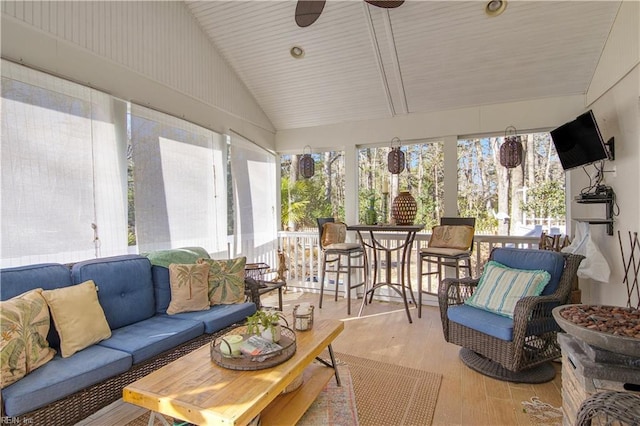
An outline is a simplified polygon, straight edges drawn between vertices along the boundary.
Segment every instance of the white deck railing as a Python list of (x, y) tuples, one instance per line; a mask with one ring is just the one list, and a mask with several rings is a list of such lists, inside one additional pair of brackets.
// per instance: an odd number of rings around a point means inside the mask
[[(319, 291), (319, 271), (321, 251), (317, 232), (291, 232), (283, 231), (278, 233), (279, 245), (285, 254), (288, 268), (286, 274), (288, 287), (303, 289), (309, 291)], [(474, 278), (478, 276), (482, 267), (487, 260), (491, 251), (495, 247), (538, 248), (539, 237), (488, 235), (475, 234), (472, 255), (472, 270)], [(427, 246), (431, 233), (422, 232), (417, 234), (410, 257), (410, 281), (413, 291), (417, 292), (417, 266), (419, 248)], [(405, 240), (404, 234), (389, 233), (376, 233), (376, 239), (393, 248)], [(392, 279), (396, 281), (401, 271), (401, 250), (392, 253)], [(386, 300), (397, 300), (397, 294), (382, 287), (376, 297)], [(436, 279), (430, 280), (431, 276), (423, 278), (423, 289), (429, 287), (430, 291), (437, 291), (437, 284)], [(325, 292), (333, 293), (335, 285), (332, 274), (325, 287)], [(355, 233), (350, 233), (349, 238), (355, 239)], [(378, 268), (386, 267), (382, 261)], [(451, 275), (453, 271), (446, 271), (446, 275)], [(383, 272), (378, 270), (379, 278)], [(277, 265), (272, 265), (273, 269), (277, 269)], [(365, 239), (369, 236), (363, 233)], [(372, 259), (371, 253), (367, 258)]]

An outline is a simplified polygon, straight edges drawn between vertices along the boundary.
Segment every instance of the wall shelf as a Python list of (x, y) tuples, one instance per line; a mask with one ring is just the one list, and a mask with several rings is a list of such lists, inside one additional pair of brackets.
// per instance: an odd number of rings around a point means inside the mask
[(590, 224), (607, 225), (607, 234), (611, 236), (613, 235), (613, 229), (614, 219), (613, 221), (614, 211), (615, 193), (611, 187), (607, 187), (601, 192), (602, 196), (592, 197), (578, 197), (574, 200), (580, 204), (606, 204), (606, 218), (573, 218), (573, 220), (580, 222), (586, 222)]

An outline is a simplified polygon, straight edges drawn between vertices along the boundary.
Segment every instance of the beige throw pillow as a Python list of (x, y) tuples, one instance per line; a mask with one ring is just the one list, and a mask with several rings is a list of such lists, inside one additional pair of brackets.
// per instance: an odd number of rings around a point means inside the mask
[(55, 353), (46, 339), (50, 326), (49, 309), (42, 295), (42, 289), (34, 289), (6, 301), (0, 302), (0, 324), (2, 337), (0, 341), (0, 362), (1, 368), (0, 377), (1, 381), (0, 388), (3, 388), (15, 382), (52, 359)]
[(237, 257), (239, 258), (224, 260), (204, 259), (200, 259), (196, 262), (209, 265), (209, 280), (208, 292), (210, 305), (242, 303), (245, 297), (244, 293), (245, 285), (244, 287), (246, 257)]
[(446, 248), (464, 250), (469, 250), (473, 241), (474, 233), (474, 227), (467, 225), (440, 225), (432, 228), (432, 234), (428, 245), (429, 247)]
[(204, 264), (169, 264), (171, 300), (167, 310), (167, 314), (171, 315), (182, 312), (199, 311), (209, 309), (208, 286), (209, 265)]
[(334, 223), (330, 222), (323, 225), (322, 238), (321, 243), (322, 247), (326, 247), (332, 244), (340, 243), (344, 243), (346, 239), (346, 224), (339, 222)]
[(49, 305), (56, 329), (60, 337), (61, 356), (66, 358), (83, 349), (110, 337), (111, 331), (103, 310), (98, 300), (96, 284), (90, 280), (77, 285), (51, 290), (44, 290), (42, 294)]

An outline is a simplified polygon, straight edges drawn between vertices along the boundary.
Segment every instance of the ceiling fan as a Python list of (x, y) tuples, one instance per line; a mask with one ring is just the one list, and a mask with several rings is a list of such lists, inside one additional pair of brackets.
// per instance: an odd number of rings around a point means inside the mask
[[(299, 27), (306, 27), (312, 25), (320, 16), (327, 0), (298, 0), (295, 13), (295, 18), (296, 22)], [(363, 0), (367, 3), (377, 7), (388, 9), (396, 8), (403, 4), (405, 0), (399, 1), (387, 1)]]

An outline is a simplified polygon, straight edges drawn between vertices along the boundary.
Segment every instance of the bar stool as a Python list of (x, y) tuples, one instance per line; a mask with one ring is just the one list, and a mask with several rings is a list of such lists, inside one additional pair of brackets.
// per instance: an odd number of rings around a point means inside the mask
[[(438, 287), (442, 277), (442, 267), (454, 267), (456, 271), (456, 278), (460, 278), (460, 268), (466, 269), (468, 278), (472, 276), (471, 265), (471, 255), (473, 247), (473, 241), (475, 222), (476, 218), (443, 217), (440, 222), (440, 226), (434, 227), (428, 247), (420, 249), (417, 268), (418, 280), (418, 317), (421, 319), (422, 295), (427, 294), (437, 296), (437, 291), (423, 290), (422, 282), (423, 276), (437, 275)], [(422, 273), (424, 261), (427, 265), (427, 272)], [(430, 265), (436, 265), (435, 271), (431, 271)]]
[[(322, 308), (325, 278), (330, 273), (335, 273), (335, 295), (334, 300), (338, 301), (338, 290), (341, 274), (346, 274), (347, 278), (345, 286), (348, 307), (347, 312), (350, 316), (351, 308), (351, 290), (365, 285), (367, 275), (366, 256), (362, 245), (358, 243), (346, 243), (346, 225), (343, 223), (335, 222), (334, 218), (317, 218), (317, 222), (322, 253), (322, 262), (320, 270), (320, 293), (319, 308)], [(361, 269), (363, 280), (355, 284), (352, 284), (352, 272)]]

